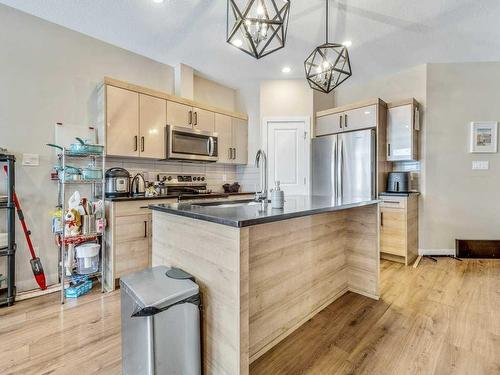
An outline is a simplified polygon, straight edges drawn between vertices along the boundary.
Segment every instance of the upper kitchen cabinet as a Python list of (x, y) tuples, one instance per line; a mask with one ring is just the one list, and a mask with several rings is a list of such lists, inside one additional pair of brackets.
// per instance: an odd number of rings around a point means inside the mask
[(233, 153), (232, 148), (233, 148), (232, 137), (232, 120), (230, 116), (219, 114), (215, 114), (215, 131), (218, 136), (218, 162), (223, 163), (229, 164), (233, 163), (232, 157)]
[(139, 94), (135, 92), (112, 86), (106, 86), (106, 155), (134, 157), (139, 157)]
[(167, 101), (167, 121), (168, 125), (175, 126), (186, 127), (199, 130), (213, 132), (214, 130), (215, 116), (214, 112), (171, 101)]
[(340, 107), (318, 112), (316, 117), (315, 136), (320, 136), (339, 133), (343, 132), (377, 127), (379, 113), (378, 109), (381, 101), (378, 99), (367, 102), (357, 103), (352, 105)]
[(233, 149), (234, 147), (233, 162), (236, 164), (247, 164), (248, 160), (248, 121), (237, 118), (232, 118), (232, 135)]
[(387, 154), (387, 160), (392, 161), (410, 161), (418, 160), (418, 145), (419, 123), (419, 103), (414, 99), (401, 101), (388, 104), (388, 115)]
[(104, 83), (98, 90), (98, 95), (97, 125), (98, 129), (104, 129), (106, 149), (106, 154), (110, 156), (132, 157), (156, 159), (166, 159), (167, 125), (192, 129), (212, 133), (219, 132), (219, 162), (234, 164), (247, 164), (247, 146), (248, 138), (247, 115), (210, 106), (191, 100), (176, 97), (169, 94), (110, 78), (105, 78)]
[(204, 131), (214, 132), (215, 124), (215, 114), (214, 112), (194, 107), (192, 110), (193, 112), (193, 128)]
[(187, 127), (192, 128), (193, 120), (193, 114), (192, 107), (190, 106), (171, 101), (167, 101), (167, 124), (170, 126), (174, 126)]
[(219, 158), (218, 162), (229, 164), (247, 164), (248, 158), (248, 125), (246, 120), (221, 114), (215, 113), (215, 131), (218, 135), (218, 150)]
[(139, 94), (139, 125), (140, 135), (139, 146), (140, 150), (139, 155), (142, 157), (160, 159), (165, 158), (166, 147), (165, 142), (165, 131), (167, 115), (167, 109), (166, 100), (148, 95)]

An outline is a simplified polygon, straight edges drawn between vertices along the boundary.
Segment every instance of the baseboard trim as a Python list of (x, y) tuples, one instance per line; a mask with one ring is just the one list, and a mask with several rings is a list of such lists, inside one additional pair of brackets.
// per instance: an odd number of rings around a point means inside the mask
[(432, 255), (439, 256), (455, 256), (455, 249), (419, 249), (418, 254), (424, 256), (434, 256)]

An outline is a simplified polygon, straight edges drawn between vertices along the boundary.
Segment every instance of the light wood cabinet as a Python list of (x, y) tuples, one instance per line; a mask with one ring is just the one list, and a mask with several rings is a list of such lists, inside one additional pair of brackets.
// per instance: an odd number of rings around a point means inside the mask
[(106, 86), (106, 154), (112, 156), (139, 157), (163, 159), (165, 156), (166, 100), (111, 86)]
[(178, 103), (171, 101), (167, 101), (167, 124), (173, 126), (187, 127), (192, 129), (196, 129), (204, 131), (214, 132), (215, 122), (215, 113), (210, 111)]
[(232, 118), (232, 141), (234, 150), (233, 151), (233, 160), (234, 164), (247, 164), (248, 160), (248, 125), (247, 121), (235, 118)]
[(139, 123), (140, 137), (139, 144), (140, 148), (139, 153), (140, 157), (145, 157), (150, 158), (161, 159), (165, 158), (166, 147), (165, 142), (166, 136), (165, 131), (167, 115), (166, 114), (167, 109), (166, 100), (154, 97), (148, 95), (140, 94), (139, 99), (139, 106), (140, 110)]
[(380, 208), (380, 250), (382, 258), (400, 262), (408, 265), (412, 263), (418, 255), (418, 194), (411, 194), (408, 196), (379, 196), (382, 201)]
[(318, 136), (333, 134), (349, 131), (371, 128), (377, 127), (378, 117), (377, 104), (374, 104), (350, 109), (343, 110), (341, 107), (338, 111), (331, 112), (321, 115), (316, 118), (315, 135)]
[(419, 115), (419, 103), (414, 99), (401, 101), (388, 104), (388, 120), (387, 125), (388, 129), (387, 140), (387, 159), (390, 161), (405, 161), (418, 160)]
[(106, 151), (107, 155), (118, 156), (139, 157), (139, 94), (128, 90), (111, 86), (107, 86), (106, 91)]
[(194, 107), (192, 110), (193, 112), (193, 128), (204, 131), (214, 132), (215, 124), (215, 113), (210, 111)]
[(106, 154), (110, 156), (117, 156), (156, 159), (164, 159), (166, 151), (166, 125), (184, 127), (209, 132), (216, 132), (216, 117), (227, 118), (230, 123), (226, 129), (222, 129), (223, 125), (218, 126), (221, 137), (219, 147), (222, 163), (246, 164), (247, 160), (248, 138), (247, 115), (210, 106), (197, 102), (110, 78), (105, 78), (103, 85), (98, 88), (97, 95), (98, 105), (96, 122), (98, 129), (104, 129)]
[(218, 135), (218, 162), (221, 163), (230, 164), (233, 162), (232, 157), (232, 149), (233, 145), (232, 140), (232, 120), (230, 116), (219, 114), (215, 114), (215, 131)]
[(171, 101), (167, 101), (167, 124), (171, 126), (175, 126), (186, 127), (192, 128), (193, 120), (193, 114), (192, 107), (190, 106)]
[(218, 162), (229, 164), (246, 164), (248, 160), (248, 128), (247, 121), (220, 114), (215, 114), (215, 131), (218, 135), (218, 148), (219, 158)]
[(368, 106), (354, 109), (344, 112), (343, 131), (349, 131), (370, 128), (376, 127), (377, 123), (377, 106), (375, 105)]
[(108, 225), (106, 233), (106, 245), (107, 249), (106, 254), (105, 285), (107, 290), (114, 290), (120, 277), (129, 273), (136, 272), (144, 269), (151, 265), (151, 241), (152, 229), (151, 220), (152, 215), (148, 205), (153, 204), (164, 204), (177, 202), (177, 199), (152, 199), (128, 201), (105, 201), (106, 215)]

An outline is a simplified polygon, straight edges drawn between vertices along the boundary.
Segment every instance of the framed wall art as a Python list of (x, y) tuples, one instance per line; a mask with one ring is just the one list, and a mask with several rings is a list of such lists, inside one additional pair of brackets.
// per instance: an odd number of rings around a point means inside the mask
[(470, 153), (497, 153), (497, 136), (498, 122), (494, 121), (483, 121), (479, 122), (470, 122)]

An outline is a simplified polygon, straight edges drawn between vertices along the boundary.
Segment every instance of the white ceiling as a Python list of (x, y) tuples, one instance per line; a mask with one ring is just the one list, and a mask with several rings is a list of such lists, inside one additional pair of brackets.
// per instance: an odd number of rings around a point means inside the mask
[[(191, 66), (204, 75), (236, 88), (258, 80), (303, 77), (303, 61), (316, 45), (324, 42), (324, 0), (291, 0), (291, 12), (287, 44), (285, 48), (258, 61), (231, 46), (225, 42), (226, 0), (166, 0), (160, 4), (147, 0), (0, 0), (0, 2), (64, 26), (165, 63), (173, 65), (182, 62)], [(353, 44), (350, 50), (353, 72), (351, 83), (394, 72), (422, 63), (433, 62), (487, 61), (500, 60), (500, 0), (330, 0), (330, 40), (340, 42), (350, 39)], [(285, 64), (293, 68), (287, 76), (280, 71)]]

